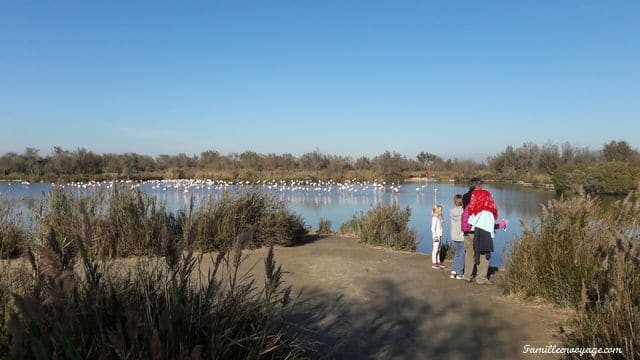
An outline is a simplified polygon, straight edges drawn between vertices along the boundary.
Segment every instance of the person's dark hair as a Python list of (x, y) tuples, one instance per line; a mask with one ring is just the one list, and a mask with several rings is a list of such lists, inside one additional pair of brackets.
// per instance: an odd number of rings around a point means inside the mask
[(473, 186), (476, 187), (483, 184), (483, 182), (480, 178), (476, 177), (473, 177), (470, 181)]

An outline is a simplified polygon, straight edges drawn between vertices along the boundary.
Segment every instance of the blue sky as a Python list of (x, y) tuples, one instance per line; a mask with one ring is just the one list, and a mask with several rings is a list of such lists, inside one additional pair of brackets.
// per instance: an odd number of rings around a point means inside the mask
[(33, 146), (48, 154), (52, 146), (86, 147), (99, 152), (194, 153), (213, 148), (223, 153), (249, 151), (301, 154), (318, 148), (323, 152), (353, 156), (374, 155), (390, 149), (412, 156), (423, 150), (449, 157), (478, 158), (524, 142), (569, 142), (594, 148), (614, 139), (627, 140), (634, 148), (640, 146), (640, 22), (640, 1), (238, 1), (166, 2), (160, 1), (58, 1), (1, 1), (0, 8), (0, 154)]

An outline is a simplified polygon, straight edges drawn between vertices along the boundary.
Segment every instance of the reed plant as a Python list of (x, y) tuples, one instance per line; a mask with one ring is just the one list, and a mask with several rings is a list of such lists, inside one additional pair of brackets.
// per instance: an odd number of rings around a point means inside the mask
[[(56, 186), (30, 211), (29, 232), (8, 202), (0, 202), (0, 233), (3, 247), (11, 257), (25, 255), (31, 265), (30, 276), (17, 277), (4, 271), (0, 284), (0, 353), (11, 358), (230, 358), (296, 358), (307, 350), (289, 328), (288, 318), (294, 303), (289, 288), (282, 286), (282, 270), (276, 265), (273, 254), (273, 244), (291, 245), (307, 233), (302, 219), (288, 210), (283, 202), (255, 193), (229, 195), (218, 201), (211, 201), (172, 213), (136, 188), (116, 187), (112, 190), (86, 194), (70, 192)], [(270, 245), (265, 264), (265, 283), (261, 288), (254, 280), (238, 271), (243, 261), (242, 248)], [(140, 256), (137, 266), (120, 266), (117, 257)], [(194, 250), (221, 250), (215, 259), (195, 254)], [(200, 271), (211, 263), (210, 271)]]
[(53, 187), (36, 206), (30, 209), (31, 225), (32, 229), (30, 232), (33, 237), (32, 246), (40, 246), (46, 243), (49, 236), (52, 232), (56, 234), (56, 238), (65, 259), (75, 257), (77, 249), (75, 245), (75, 238), (80, 235), (80, 230), (82, 226), (80, 207), (85, 205), (89, 198), (81, 198), (59, 187)]
[(510, 293), (541, 297), (558, 304), (575, 308), (575, 315), (571, 326), (574, 330), (567, 335), (567, 342), (572, 345), (588, 347), (605, 347), (622, 348), (623, 354), (608, 354), (612, 358), (640, 358), (640, 337), (638, 331), (640, 327), (640, 200), (633, 200), (631, 194), (604, 212), (597, 199), (582, 197), (565, 200), (552, 200), (544, 207), (537, 223), (529, 225), (524, 224), (524, 233), (511, 244), (506, 263), (505, 290)]
[(320, 235), (324, 235), (331, 234), (332, 232), (332, 228), (331, 230), (332, 225), (330, 220), (326, 218), (320, 218), (317, 233)]
[(12, 306), (6, 306), (6, 292), (0, 287), (0, 310), (8, 312), (9, 321), (0, 323), (0, 349), (13, 358), (121, 359), (126, 358), (181, 359), (219, 358), (230, 359), (263, 358), (296, 358), (304, 355), (307, 348), (289, 327), (289, 318), (295, 305), (290, 288), (283, 286), (282, 271), (275, 261), (272, 246), (266, 258), (264, 287), (257, 286), (256, 280), (246, 276), (239, 269), (244, 260), (242, 249), (251, 239), (251, 233), (244, 233), (237, 237), (232, 247), (209, 258), (194, 253), (196, 230), (185, 231), (191, 235), (184, 247), (175, 247), (163, 258), (141, 260), (133, 267), (122, 267), (117, 263), (98, 260), (88, 249), (88, 239), (94, 236), (95, 223), (83, 212), (81, 231), (74, 241), (78, 250), (70, 258), (63, 249), (65, 245), (55, 231), (51, 230), (43, 243), (30, 252), (31, 275), (26, 291), (12, 294)]
[(237, 236), (251, 228), (254, 228), (255, 234), (248, 246), (255, 247), (266, 245), (291, 245), (302, 239), (307, 233), (304, 223), (301, 217), (292, 213), (283, 202), (279, 201), (272, 197), (255, 192), (248, 192), (235, 195), (225, 194), (222, 199), (216, 200), (210, 198), (196, 208), (193, 214), (193, 220), (196, 225), (196, 241), (199, 248), (203, 250), (216, 250), (228, 248)]
[(369, 213), (355, 216), (349, 221), (341, 227), (341, 231), (352, 231), (356, 234), (360, 241), (371, 245), (387, 247), (396, 250), (415, 251), (417, 246), (417, 238), (415, 230), (410, 229), (408, 225), (411, 213), (411, 209), (407, 207), (403, 209), (395, 205), (381, 204), (374, 208), (367, 212)]
[(235, 238), (250, 228), (254, 228), (254, 236), (247, 246), (254, 247), (273, 245), (291, 245), (301, 240), (308, 232), (300, 216), (291, 212), (284, 203), (272, 197), (255, 192), (242, 193), (233, 195), (225, 194), (222, 199), (209, 198), (197, 204), (192, 200), (188, 208), (173, 213), (168, 210), (165, 204), (133, 187), (115, 186), (110, 190), (103, 190), (85, 194), (73, 193), (57, 187), (52, 189), (39, 204), (30, 210), (32, 231), (28, 233), (17, 221), (15, 216), (1, 216), (9, 211), (0, 210), (0, 235), (2, 239), (2, 255), (8, 257), (21, 255), (22, 244), (32, 235), (34, 244), (42, 244), (53, 229), (67, 256), (73, 256), (77, 249), (75, 238), (81, 234), (84, 219), (89, 219), (92, 225), (92, 234), (86, 241), (87, 251), (101, 259), (135, 256), (165, 256), (172, 248), (185, 245), (190, 233), (194, 235), (196, 248), (202, 251), (225, 250), (232, 246)]
[(142, 193), (138, 189), (121, 186), (116, 186), (110, 191), (97, 191), (87, 194), (73, 193), (57, 187), (52, 189), (43, 199), (39, 206), (31, 210), (31, 222), (35, 229), (35, 243), (42, 243), (52, 229), (70, 255), (77, 250), (74, 242), (83, 226), (81, 218), (89, 218), (93, 225), (92, 237), (87, 239), (87, 250), (100, 258), (109, 258), (148, 255), (163, 255), (163, 245), (159, 235), (169, 233), (173, 239), (181, 230), (175, 216), (167, 211), (164, 205), (157, 205), (155, 198)]
[(182, 224), (177, 220), (175, 215), (169, 212), (164, 204), (158, 204), (156, 198), (143, 194), (139, 189), (115, 186), (108, 196), (103, 214), (96, 223), (96, 234), (99, 239), (96, 250), (103, 256), (112, 257), (151, 255), (165, 255), (165, 247), (176, 245), (166, 243), (179, 241), (182, 233)]
[(357, 236), (360, 226), (360, 221), (363, 215), (361, 213), (360, 215), (354, 214), (352, 217), (340, 225), (340, 233), (344, 235), (353, 235)]
[(15, 202), (0, 194), (0, 259), (10, 259), (17, 258), (23, 255), (28, 245), (28, 236), (23, 224), (22, 213), (18, 210)]

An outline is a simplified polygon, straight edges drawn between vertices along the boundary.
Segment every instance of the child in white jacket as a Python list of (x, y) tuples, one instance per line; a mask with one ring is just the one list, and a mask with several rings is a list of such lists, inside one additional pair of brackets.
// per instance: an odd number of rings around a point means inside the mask
[(440, 248), (443, 230), (442, 207), (441, 205), (435, 204), (432, 210), (432, 216), (431, 229), (433, 242), (432, 259), (432, 269), (445, 269), (440, 260)]

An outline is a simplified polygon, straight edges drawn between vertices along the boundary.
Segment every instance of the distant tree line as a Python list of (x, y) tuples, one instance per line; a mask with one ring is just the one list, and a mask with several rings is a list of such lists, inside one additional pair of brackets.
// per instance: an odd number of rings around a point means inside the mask
[(116, 154), (112, 153), (98, 154), (84, 148), (69, 150), (56, 146), (49, 155), (42, 156), (37, 148), (28, 148), (21, 154), (10, 152), (0, 156), (0, 177), (9, 179), (48, 180), (52, 181), (102, 179), (202, 178), (208, 177), (235, 180), (278, 179), (296, 178), (382, 180), (399, 182), (408, 177), (438, 174), (439, 180), (464, 179), (478, 174), (487, 179), (517, 180), (540, 184), (553, 183), (558, 191), (568, 191), (621, 194), (637, 189), (640, 172), (640, 154), (625, 141), (611, 141), (598, 151), (566, 143), (561, 144), (549, 143), (539, 145), (529, 141), (518, 147), (508, 146), (501, 152), (481, 162), (471, 160), (445, 159), (433, 153), (421, 152), (413, 159), (397, 152), (387, 151), (373, 157), (362, 156), (357, 158), (322, 153), (319, 149), (297, 156), (289, 153), (279, 154), (272, 153), (262, 154), (252, 151), (224, 155), (214, 150), (203, 151), (198, 156), (181, 153), (174, 155), (163, 154), (155, 157), (133, 153)]
[(445, 160), (434, 154), (422, 152), (413, 160), (397, 152), (386, 151), (372, 158), (364, 156), (355, 159), (351, 157), (326, 154), (316, 150), (297, 157), (289, 153), (281, 154), (262, 154), (252, 151), (224, 155), (214, 150), (203, 151), (198, 155), (189, 155), (182, 153), (175, 155), (164, 154), (155, 157), (133, 153), (116, 154), (110, 153), (98, 154), (84, 148), (69, 150), (56, 146), (49, 156), (41, 156), (38, 149), (28, 148), (21, 154), (10, 152), (0, 157), (0, 177), (9, 178), (25, 178), (33, 180), (88, 179), (129, 178), (134, 179), (155, 178), (216, 177), (235, 179), (250, 179), (287, 174), (320, 178), (343, 178), (354, 175), (363, 178), (374, 177), (390, 181), (400, 181), (410, 173), (424, 174), (428, 169), (435, 170), (458, 168), (472, 172), (478, 165), (472, 162), (453, 160)]
[(580, 147), (567, 143), (561, 144), (547, 143), (541, 146), (531, 142), (525, 143), (519, 147), (507, 146), (505, 150), (489, 159), (489, 166), (498, 177), (505, 179), (511, 178), (532, 181), (551, 181), (558, 191), (584, 192), (606, 194), (626, 194), (638, 188), (640, 179), (640, 153), (625, 141), (611, 141), (598, 150), (592, 150), (586, 147)]

